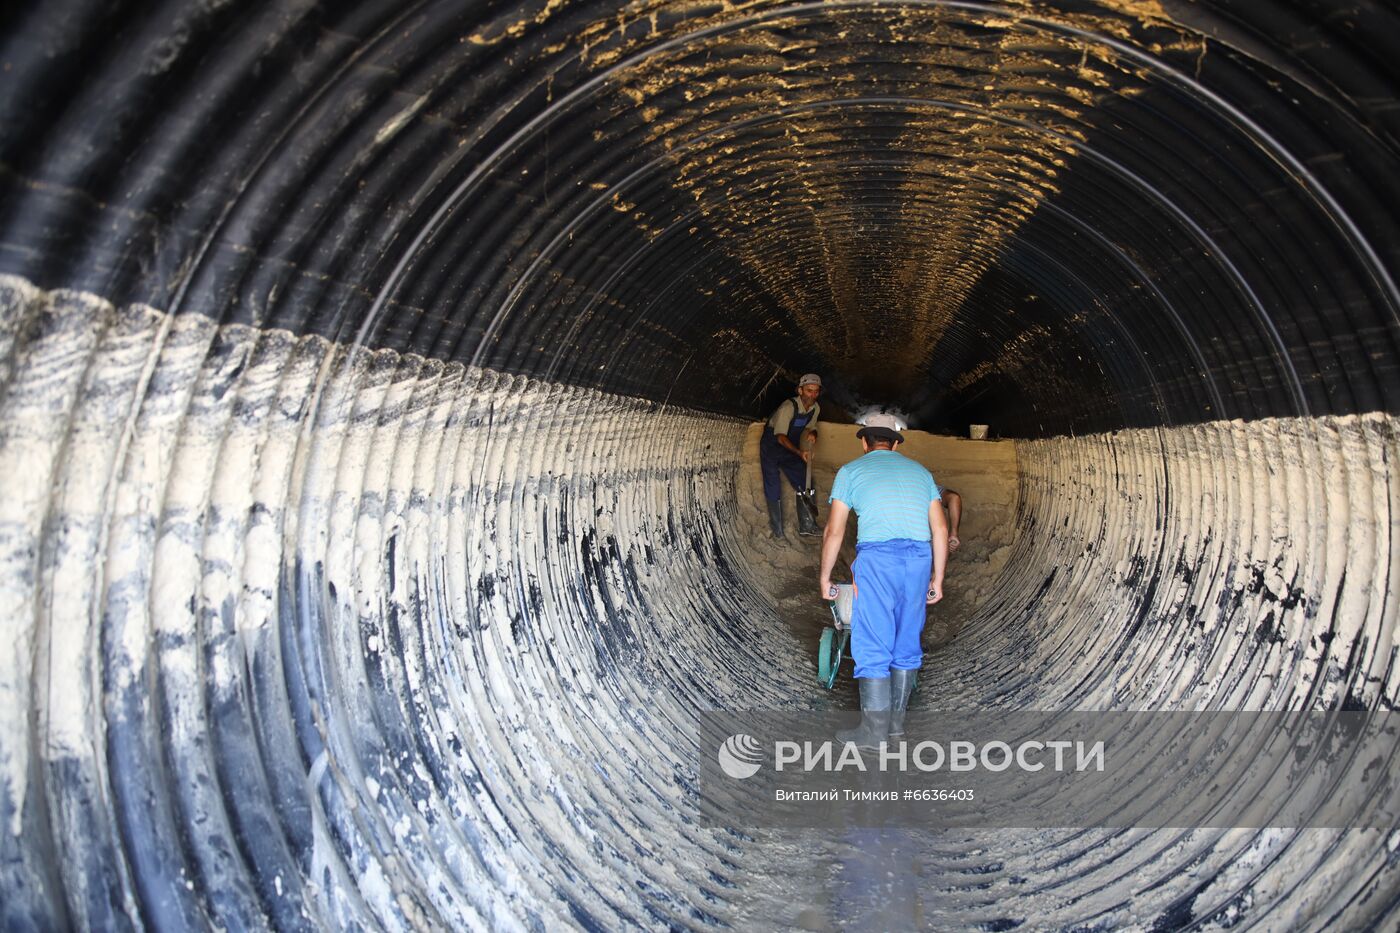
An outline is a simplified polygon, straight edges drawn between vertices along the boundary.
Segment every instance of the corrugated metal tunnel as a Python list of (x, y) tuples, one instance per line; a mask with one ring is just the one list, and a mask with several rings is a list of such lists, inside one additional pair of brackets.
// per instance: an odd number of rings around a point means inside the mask
[[(1393, 709), (1397, 691), (1395, 620), (1400, 324), (1400, 16), (1380, 0), (710, 3), (66, 2), (10, 5), (0, 16), (0, 618), (0, 916), (6, 929), (709, 927), (855, 921), (830, 902), (822, 839), (713, 833), (685, 816), (696, 754), (686, 725), (701, 709), (805, 708), (814, 692), (809, 645), (791, 635), (753, 571), (736, 491), (746, 434), (801, 371), (821, 371), (838, 406), (896, 405), (928, 432), (985, 423), (1016, 443), (1019, 489), (1007, 569), (955, 641), (925, 662), (938, 705), (1035, 709)], [(910, 861), (919, 924), (938, 929), (1394, 928), (1400, 913), (1400, 829), (965, 831), (925, 837)]]

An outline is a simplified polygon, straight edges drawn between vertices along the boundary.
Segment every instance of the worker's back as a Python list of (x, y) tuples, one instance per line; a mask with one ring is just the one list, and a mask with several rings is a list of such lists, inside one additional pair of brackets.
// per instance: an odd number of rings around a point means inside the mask
[(930, 503), (938, 498), (937, 486), (930, 472), (920, 464), (893, 450), (876, 449), (845, 465), (838, 472), (829, 498), (844, 503), (857, 513), (858, 521), (857, 544), (897, 539), (929, 541), (931, 537), (928, 515)]

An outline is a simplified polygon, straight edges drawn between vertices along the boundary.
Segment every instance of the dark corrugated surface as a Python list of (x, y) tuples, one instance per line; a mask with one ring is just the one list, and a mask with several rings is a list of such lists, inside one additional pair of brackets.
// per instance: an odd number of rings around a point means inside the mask
[[(988, 422), (1002, 436), (1030, 437), (1014, 559), (963, 655), (939, 660), (945, 687), (966, 703), (1393, 705), (1393, 512), (1400, 254), (1400, 19), (1386, 3), (1105, 3), (535, 4), (29, 4), (0, 12), (0, 465), (0, 602), (15, 631), (0, 664), (0, 909), (7, 927), (714, 926), (748, 896), (769, 898), (773, 919), (819, 884), (803, 859), (705, 833), (685, 820), (687, 717), (700, 709), (792, 700), (809, 675), (747, 571), (732, 495), (745, 418), (765, 412), (798, 371), (821, 370), (838, 407), (891, 403), (931, 430)], [(990, 835), (921, 853), (935, 926), (1082, 925), (1176, 928), (1213, 921), (1387, 926), (1395, 917), (1395, 834)]]
[(1062, 6), (939, 3), (612, 7), (280, 6), (121, 8), (50, 3), (13, 15), (6, 31), (0, 270), (108, 296), (428, 354), (650, 397), (666, 397), (679, 371), (705, 387), (700, 407), (748, 415), (775, 368), (829, 372), (842, 402), (899, 402), (932, 429), (984, 420), (1018, 436), (1239, 417), (1396, 410), (1396, 203), (1395, 12), (1375, 3), (1333, 11), (1260, 3), (1214, 5), (1119, 3)]

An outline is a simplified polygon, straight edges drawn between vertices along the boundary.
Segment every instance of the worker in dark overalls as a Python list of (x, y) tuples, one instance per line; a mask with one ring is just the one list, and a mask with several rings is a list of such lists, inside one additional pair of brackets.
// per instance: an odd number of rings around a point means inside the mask
[[(802, 375), (798, 384), (797, 395), (783, 402), (768, 419), (760, 443), (760, 461), (765, 498), (773, 537), (784, 538), (781, 475), (785, 474), (798, 495), (796, 506), (800, 536), (814, 536), (820, 533), (814, 517), (801, 505), (800, 498), (806, 486), (806, 470), (817, 436), (816, 427), (820, 410), (817, 399), (821, 391), (821, 379), (816, 373)], [(809, 444), (804, 446), (804, 435)]]

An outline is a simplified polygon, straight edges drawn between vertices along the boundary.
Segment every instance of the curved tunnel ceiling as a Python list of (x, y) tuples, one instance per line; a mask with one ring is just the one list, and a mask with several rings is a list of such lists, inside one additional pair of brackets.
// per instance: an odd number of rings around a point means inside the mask
[[(899, 405), (930, 429), (992, 419), (1006, 435), (1394, 408), (1394, 214), (1393, 18), (1376, 6), (1330, 26), (1270, 5), (1102, 4), (1069, 12), (1046, 6), (934, 2), (527, 8), (468, 13), (447, 6), (237, 9), (139, 19), (114, 8), (82, 28), (56, 12), (36, 12), (9, 31), (7, 268), (45, 286), (63, 283), (112, 298), (364, 343), (657, 399), (681, 387), (704, 410), (749, 415), (774, 370), (829, 372), (839, 403)], [(597, 347), (647, 361), (624, 367)]]
[[(750, 571), (733, 495), (744, 431), (802, 371), (820, 370), (837, 407), (892, 406), (933, 432), (982, 422), (1024, 442), (1015, 558), (960, 653), (935, 661), (951, 701), (1043, 707), (1390, 707), (1395, 695), (1392, 531), (1400, 264), (1400, 17), (1384, 3), (1140, 2), (548, 3), (529, 4), (36, 4), (0, 13), (0, 295), (3, 299), (4, 608), (19, 630), (0, 671), (0, 882), (7, 926), (534, 926), (561, 919), (584, 927), (724, 924), (751, 871), (770, 880), (792, 864), (707, 835), (677, 816), (686, 781), (658, 764), (578, 765), (686, 747), (679, 724), (697, 710), (796, 703), (810, 679), (791, 645), (757, 623), (775, 614)], [(1032, 917), (1167, 929), (1244, 916), (1268, 925), (1308, 902), (1311, 922), (1393, 923), (1399, 893), (1390, 844), (1352, 830), (1337, 836), (1103, 834), (950, 842), (935, 874), (953, 879), (941, 923), (1003, 929)], [(981, 900), (955, 879), (993, 873)], [(606, 790), (626, 777), (633, 795), (610, 806)], [(1051, 579), (1071, 594), (1053, 608), (1042, 600)]]

